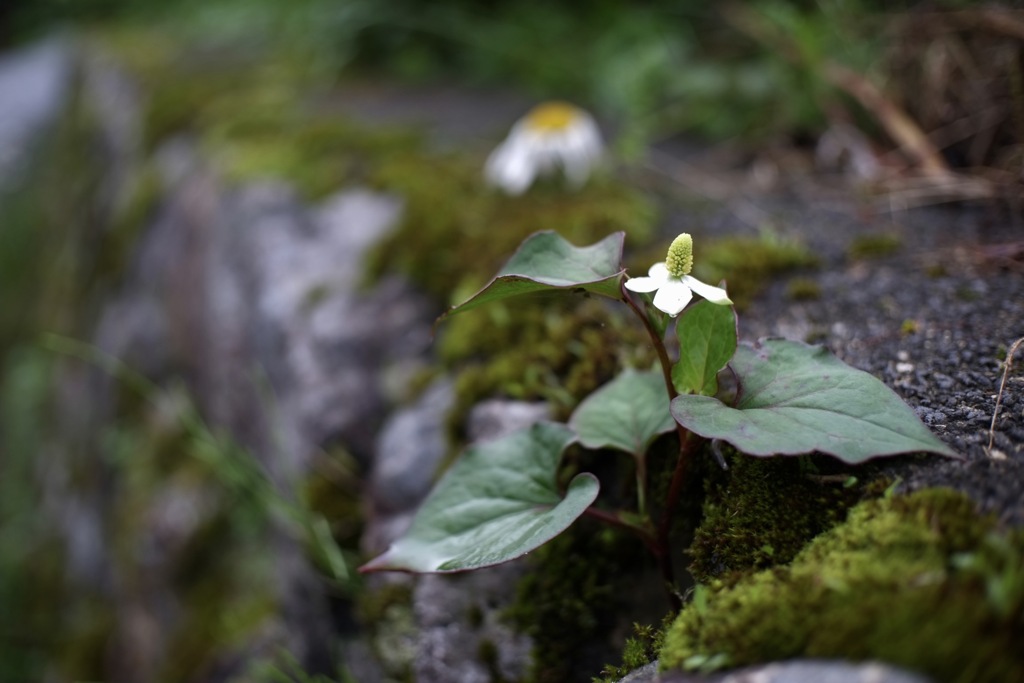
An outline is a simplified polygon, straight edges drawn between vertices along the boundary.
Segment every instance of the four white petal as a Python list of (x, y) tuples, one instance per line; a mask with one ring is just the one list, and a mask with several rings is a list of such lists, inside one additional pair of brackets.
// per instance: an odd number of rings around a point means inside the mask
[(684, 275), (678, 278), (670, 274), (664, 261), (652, 265), (647, 276), (627, 279), (624, 286), (631, 291), (642, 293), (656, 292), (653, 302), (654, 306), (673, 317), (677, 316), (691, 300), (694, 293), (716, 304), (725, 305), (733, 304), (724, 289), (706, 284), (689, 275)]

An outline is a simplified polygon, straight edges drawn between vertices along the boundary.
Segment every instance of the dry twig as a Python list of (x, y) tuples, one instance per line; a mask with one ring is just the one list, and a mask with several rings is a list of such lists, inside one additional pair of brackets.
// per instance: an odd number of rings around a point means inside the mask
[(1014, 354), (1021, 345), (1024, 344), (1024, 337), (1016, 340), (1008, 350), (1005, 362), (1003, 374), (996, 400), (989, 432), (989, 442), (986, 451), (991, 457), (994, 440), (994, 434), (995, 426), (1010, 368), (1012, 364)]
[(824, 64), (823, 74), (830, 83), (851, 95), (869, 112), (874, 116), (889, 135), (910, 158), (917, 162), (921, 170), (927, 175), (944, 176), (950, 172), (941, 155), (929, 138), (911, 118), (899, 106), (889, 99), (869, 80), (848, 68), (832, 62)]

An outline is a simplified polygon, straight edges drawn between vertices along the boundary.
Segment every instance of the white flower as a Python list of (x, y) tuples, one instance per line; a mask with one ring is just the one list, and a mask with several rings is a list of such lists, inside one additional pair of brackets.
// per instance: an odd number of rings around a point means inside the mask
[(630, 278), (625, 283), (625, 287), (631, 291), (642, 293), (656, 292), (653, 302), (655, 307), (673, 317), (677, 316), (690, 301), (695, 293), (715, 304), (724, 305), (732, 304), (724, 289), (706, 284), (688, 274), (692, 267), (692, 237), (684, 232), (676, 238), (669, 247), (665, 262), (655, 263), (649, 270), (647, 277)]
[(490, 155), (485, 165), (485, 176), (488, 182), (513, 195), (524, 193), (538, 176), (548, 175), (561, 166), (571, 186), (580, 187), (585, 183), (592, 169), (601, 159), (603, 148), (600, 132), (593, 118), (584, 110), (565, 102), (548, 102), (537, 106), (515, 123), (509, 135)]

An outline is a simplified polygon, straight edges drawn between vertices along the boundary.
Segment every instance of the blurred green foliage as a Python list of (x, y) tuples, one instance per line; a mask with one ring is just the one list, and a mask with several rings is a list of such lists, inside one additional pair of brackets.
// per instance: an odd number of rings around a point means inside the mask
[[(758, 1), (749, 3), (595, 0), (582, 8), (572, 2), (445, 0), (425, 4), (416, 0), (120, 0), (40, 0), (7, 10), (8, 35), (22, 39), (63, 23), (132, 22), (173, 28), (174, 35), (212, 38), (237, 45), (266, 46), (284, 52), (310, 70), (328, 78), (368, 70), (411, 81), (454, 79), (473, 84), (512, 86), (538, 97), (573, 98), (618, 124), (624, 149), (636, 150), (643, 141), (686, 130), (717, 138), (811, 132), (822, 126), (827, 108), (844, 99), (820, 78), (821, 68), (831, 60), (867, 74), (880, 67), (885, 22), (896, 12), (910, 8), (913, 2), (884, 3), (879, 0)], [(963, 4), (949, 0), (938, 5)]]
[(43, 523), (34, 512), (39, 508), (42, 496), (36, 487), (24, 485), (32, 480), (35, 454), (44, 443), (52, 360), (47, 354), (27, 349), (20, 349), (6, 357), (0, 371), (0, 446), (4, 466), (0, 484), (0, 603), (4, 606), (0, 613), (0, 680), (31, 680), (38, 674), (51, 646), (43, 634), (52, 634), (58, 618), (45, 596), (53, 594), (61, 579), (61, 561), (51, 534), (44, 533)]

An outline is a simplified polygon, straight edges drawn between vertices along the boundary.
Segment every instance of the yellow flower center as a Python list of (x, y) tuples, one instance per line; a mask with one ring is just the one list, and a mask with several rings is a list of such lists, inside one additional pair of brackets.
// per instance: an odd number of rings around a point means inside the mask
[(580, 116), (580, 109), (568, 103), (559, 101), (552, 101), (543, 103), (533, 108), (525, 117), (525, 121), (528, 128), (541, 132), (548, 132), (564, 130), (576, 122)]
[(679, 278), (690, 273), (693, 263), (693, 243), (691, 235), (687, 233), (681, 233), (669, 246), (666, 258), (666, 267), (672, 277)]

